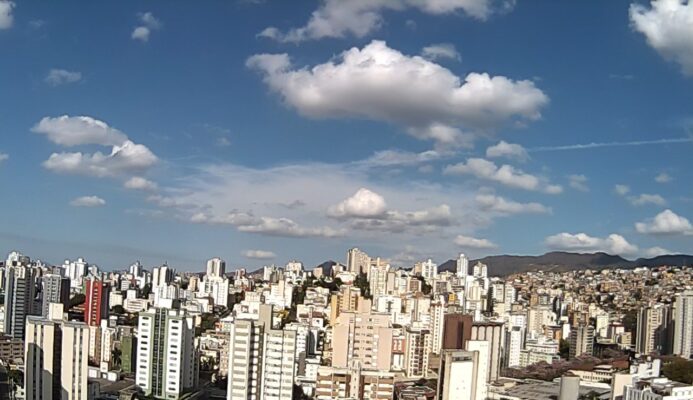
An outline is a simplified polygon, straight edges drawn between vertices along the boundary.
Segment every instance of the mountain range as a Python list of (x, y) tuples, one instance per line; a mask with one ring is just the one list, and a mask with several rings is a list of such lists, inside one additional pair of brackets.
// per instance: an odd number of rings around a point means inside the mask
[[(621, 268), (630, 269), (638, 267), (675, 266), (693, 266), (693, 256), (681, 254), (673, 255), (662, 255), (651, 258), (639, 258), (635, 260), (628, 260), (620, 256), (607, 254), (602, 252), (590, 253), (550, 252), (537, 256), (497, 255), (484, 257), (480, 259), (470, 260), (470, 266), (478, 262), (485, 263), (488, 267), (489, 276), (504, 276), (524, 272), (540, 270), (562, 272), (583, 269), (601, 270), (611, 268)], [(449, 271), (454, 272), (456, 268), (456, 260), (449, 260), (438, 266), (438, 272)]]

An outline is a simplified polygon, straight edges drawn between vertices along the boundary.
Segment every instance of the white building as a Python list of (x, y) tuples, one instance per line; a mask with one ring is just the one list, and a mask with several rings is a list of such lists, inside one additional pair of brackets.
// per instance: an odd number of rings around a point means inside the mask
[(27, 318), (25, 344), (25, 400), (42, 400), (46, 399), (63, 400), (88, 400), (88, 386), (87, 382), (88, 366), (87, 356), (89, 344), (87, 327), (84, 323), (65, 320), (63, 316), (63, 305), (55, 303), (49, 306), (48, 318), (31, 316)]
[(206, 270), (206, 275), (209, 277), (224, 277), (226, 272), (226, 265), (225, 261), (220, 258), (213, 258), (207, 261)]
[(138, 331), (136, 380), (135, 384), (143, 390), (146, 395), (164, 399), (176, 398), (186, 391), (193, 389), (197, 386), (198, 378), (198, 359), (194, 336), (194, 319), (183, 310), (177, 310), (158, 308), (152, 308), (139, 314)]
[(476, 400), (477, 398), (478, 367), (479, 353), (475, 351), (444, 350), (441, 356), (440, 370), (440, 375), (438, 381), (438, 400)]
[(686, 358), (693, 358), (693, 290), (687, 290), (682, 293), (676, 295), (674, 317), (674, 329), (673, 354)]
[(227, 400), (291, 400), (295, 378), (296, 348), (296, 331), (273, 329), (272, 324), (272, 305), (262, 304), (257, 319), (237, 319), (229, 326), (230, 339)]

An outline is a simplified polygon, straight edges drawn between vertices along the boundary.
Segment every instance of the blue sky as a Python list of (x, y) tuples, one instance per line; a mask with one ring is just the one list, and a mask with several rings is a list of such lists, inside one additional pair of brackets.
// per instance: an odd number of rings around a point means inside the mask
[(328, 259), (342, 260), (353, 245), (402, 265), (430, 257), (441, 262), (462, 251), (478, 257), (489, 254), (538, 254), (550, 250), (605, 251), (633, 258), (664, 253), (693, 252), (691, 151), (693, 147), (693, 5), (676, 0), (584, 2), (468, 0), (334, 1), (223, 1), (196, 3), (173, 1), (132, 2), (0, 2), (0, 178), (5, 189), (0, 197), (0, 250), (16, 249), (53, 263), (80, 256), (108, 268), (120, 268), (137, 259), (151, 265), (166, 261), (184, 270), (201, 269), (203, 259), (220, 255), (232, 265), (254, 267), (298, 258), (310, 266)]

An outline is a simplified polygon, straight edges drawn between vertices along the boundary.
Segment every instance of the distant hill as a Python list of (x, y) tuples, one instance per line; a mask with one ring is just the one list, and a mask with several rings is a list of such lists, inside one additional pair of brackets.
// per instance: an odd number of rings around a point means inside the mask
[[(652, 258), (642, 258), (631, 261), (615, 255), (610, 255), (602, 252), (590, 253), (550, 252), (539, 256), (526, 256), (504, 255), (490, 256), (475, 260), (470, 260), (470, 266), (479, 261), (487, 265), (489, 269), (489, 275), (504, 276), (516, 273), (540, 270), (561, 272), (582, 269), (593, 269), (600, 270), (610, 268), (634, 268), (640, 266), (646, 266), (650, 267), (666, 265), (693, 265), (693, 255), (664, 255)], [(448, 271), (454, 272), (456, 268), (456, 260), (449, 260), (439, 266), (438, 272)]]

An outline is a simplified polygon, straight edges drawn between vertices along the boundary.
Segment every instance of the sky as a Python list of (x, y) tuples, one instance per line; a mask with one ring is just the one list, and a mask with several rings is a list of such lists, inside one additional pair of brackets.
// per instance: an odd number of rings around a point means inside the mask
[(61, 2), (0, 1), (0, 251), (18, 250), (51, 263), (82, 257), (107, 269), (121, 269), (138, 259), (150, 267), (166, 262), (182, 270), (201, 270), (205, 259), (220, 255), (230, 266), (251, 268), (298, 259), (310, 267), (329, 259), (344, 262), (346, 251), (353, 246), (403, 267), (430, 258), (440, 263), (463, 252), (474, 258), (494, 254), (538, 254), (555, 250), (584, 252), (603, 251), (630, 259), (668, 253), (693, 253), (693, 160), (693, 3), (671, 0), (642, 1), (410, 0), (281, 0)]

